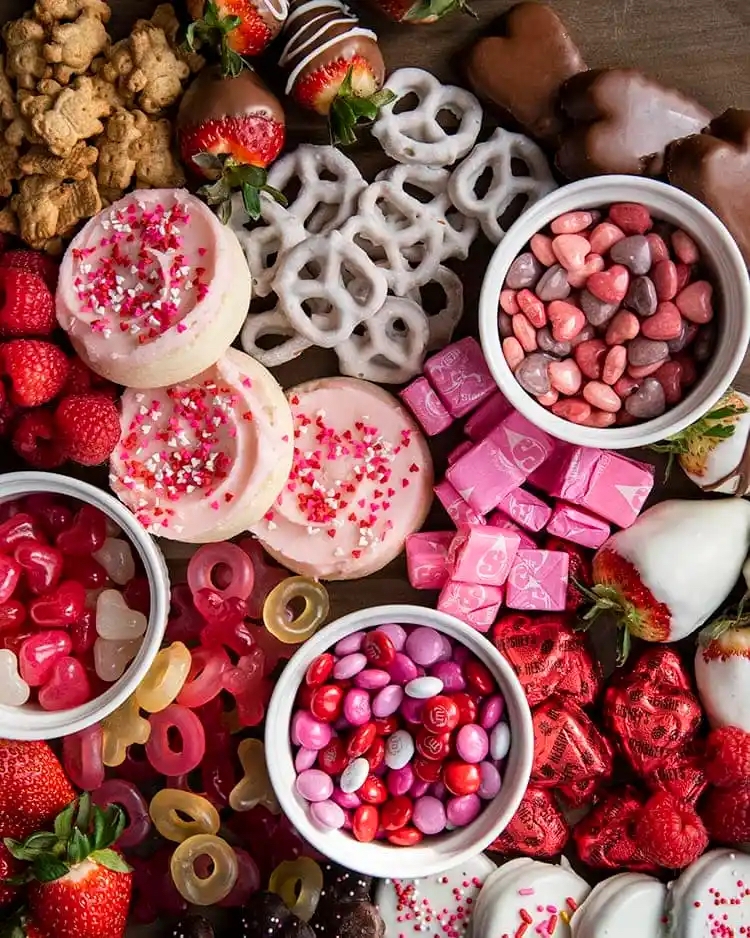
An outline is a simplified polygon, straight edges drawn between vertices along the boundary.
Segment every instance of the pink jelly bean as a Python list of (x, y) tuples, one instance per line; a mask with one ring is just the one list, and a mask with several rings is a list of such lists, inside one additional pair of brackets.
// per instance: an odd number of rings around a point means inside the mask
[(397, 684), (404, 685), (418, 676), (417, 666), (405, 653), (398, 652), (393, 661), (387, 668), (393, 682)]
[(386, 780), (386, 784), (390, 793), (394, 796), (404, 795), (408, 793), (412, 787), (415, 781), (415, 776), (410, 764), (408, 764), (401, 768), (389, 770)]
[(456, 750), (460, 758), (469, 763), (479, 763), (486, 757), (489, 750), (489, 739), (487, 733), (479, 724), (467, 724), (459, 728), (455, 742)]
[(552, 329), (553, 339), (558, 342), (569, 342), (578, 335), (586, 324), (585, 314), (576, 306), (565, 301), (555, 300), (548, 305), (548, 314)]
[(587, 420), (591, 413), (591, 406), (586, 402), (579, 398), (570, 398), (559, 401), (552, 406), (552, 412), (557, 416), (578, 424), (582, 424)]
[(446, 803), (446, 814), (448, 822), (456, 828), (466, 826), (474, 821), (481, 811), (482, 807), (481, 800), (477, 794), (469, 794), (452, 798)]
[(561, 393), (567, 395), (573, 395), (577, 393), (580, 388), (582, 381), (582, 376), (581, 371), (577, 363), (572, 359), (565, 359), (561, 361), (550, 361), (548, 368), (549, 379), (552, 387)]
[(336, 663), (333, 670), (333, 676), (338, 680), (347, 680), (352, 678), (367, 666), (367, 659), (365, 655), (359, 652), (343, 655)]
[(525, 357), (525, 353), (522, 345), (515, 336), (511, 336), (502, 340), (502, 351), (509, 368), (513, 371), (518, 367)]
[[(147, 757), (155, 770), (164, 775), (175, 776), (189, 773), (200, 765), (206, 750), (206, 741), (204, 728), (198, 716), (187, 708), (178, 704), (172, 704), (163, 710), (150, 715), (151, 733), (145, 748)], [(181, 742), (173, 749), (172, 741), (176, 733)]]
[(340, 657), (359, 652), (365, 637), (365, 632), (359, 631), (346, 636), (337, 643), (334, 649), (335, 654)]
[(491, 730), (500, 720), (504, 712), (505, 706), (504, 698), (501, 695), (497, 694), (486, 698), (481, 704), (479, 722), (483, 729), (487, 731)]
[(105, 775), (105, 768), (102, 761), (102, 753), (103, 733), (101, 724), (94, 725), (64, 738), (62, 750), (63, 765), (68, 776), (75, 786), (84, 791), (92, 791), (100, 787), (104, 781)]
[(307, 769), (298, 774), (295, 783), (296, 792), (308, 802), (319, 802), (328, 800), (333, 793), (334, 783), (329, 775), (319, 769)]
[(72, 649), (72, 641), (70, 635), (62, 630), (45, 630), (37, 633), (23, 642), (18, 652), (20, 677), (31, 687), (41, 686), (48, 681), (57, 661), (68, 655)]
[(695, 242), (685, 231), (678, 229), (672, 233), (671, 239), (673, 248), (679, 260), (683, 263), (689, 265), (697, 263), (700, 259), (700, 250)]
[(625, 347), (621, 345), (615, 345), (610, 348), (606, 355), (602, 370), (602, 381), (608, 385), (615, 385), (617, 381), (621, 378), (627, 365), (627, 351)]
[(537, 347), (537, 342), (536, 329), (529, 320), (522, 312), (512, 318), (512, 326), (515, 338), (525, 353), (533, 352)]
[(353, 792), (343, 792), (339, 787), (335, 787), (332, 796), (332, 800), (341, 807), (346, 810), (352, 810), (357, 808), (362, 803), (360, 798)]
[(500, 294), (500, 308), (509, 315), (512, 316), (519, 312), (520, 308), (517, 301), (517, 290), (503, 289)]
[(365, 690), (358, 688), (351, 688), (346, 694), (344, 698), (343, 709), (343, 714), (346, 719), (353, 726), (361, 726), (369, 722), (372, 715), (369, 695)]
[(541, 395), (537, 395), (536, 400), (543, 406), (550, 407), (558, 401), (559, 397), (559, 392), (552, 388), (551, 390)]
[(451, 692), (464, 691), (466, 684), (461, 667), (454, 661), (442, 661), (434, 665), (430, 670), (431, 675), (440, 679), (443, 683), (444, 691)]
[(388, 636), (393, 644), (396, 651), (401, 652), (405, 645), (407, 637), (407, 632), (403, 627), (397, 624), (388, 623), (380, 626), (375, 630), (382, 632)]
[(295, 756), (295, 762), (294, 760), (295, 769), (298, 773), (313, 767), (317, 760), (318, 752), (313, 749), (308, 749), (304, 747), (300, 747)]
[(567, 278), (569, 285), (575, 289), (580, 289), (584, 287), (589, 277), (594, 274), (604, 270), (605, 266), (604, 258), (600, 255), (592, 252), (588, 256), (585, 264), (581, 267), (569, 272)]
[(594, 407), (606, 412), (615, 413), (621, 409), (622, 403), (615, 391), (608, 385), (603, 382), (597, 381), (589, 381), (583, 388), (583, 396), (586, 401)]
[(425, 835), (436, 835), (445, 829), (446, 821), (446, 813), (444, 805), (438, 798), (428, 795), (423, 795), (415, 800), (413, 808), (412, 824)]
[(194, 709), (207, 703), (218, 695), (223, 687), (223, 673), (232, 666), (231, 660), (222, 646), (212, 648), (200, 647), (192, 651), (192, 658), (190, 671), (187, 679), (176, 700), (179, 705)]
[(38, 696), (38, 702), (42, 709), (50, 711), (59, 711), (72, 709), (82, 705), (92, 699), (93, 694), (90, 680), (82, 663), (75, 658), (69, 657), (58, 658), (54, 665), (51, 675), (39, 691)]
[(92, 799), (95, 804), (103, 808), (113, 804), (122, 808), (127, 818), (127, 825), (117, 841), (117, 846), (123, 849), (129, 849), (139, 845), (148, 837), (152, 827), (148, 804), (139, 790), (132, 782), (114, 778), (106, 781), (92, 792)]
[(441, 633), (431, 627), (418, 627), (408, 636), (405, 647), (405, 653), (416, 664), (427, 668), (438, 661), (442, 656), (444, 649)]
[(557, 235), (564, 234), (576, 234), (583, 231), (593, 224), (594, 215), (587, 211), (572, 211), (559, 216), (551, 222), (550, 228), (553, 233)]
[(554, 266), (557, 262), (555, 254), (552, 248), (552, 239), (544, 234), (536, 233), (530, 240), (530, 247), (532, 252), (539, 262), (548, 267)]
[(615, 244), (625, 238), (624, 232), (615, 225), (610, 222), (602, 222), (593, 229), (589, 239), (591, 252), (601, 255), (606, 254), (611, 248)]
[(477, 793), (482, 800), (491, 800), (499, 793), (502, 783), (500, 772), (494, 764), (484, 760), (479, 766), (480, 776), (480, 786)]
[(622, 310), (613, 317), (607, 328), (605, 339), (607, 345), (620, 345), (636, 337), (640, 330), (640, 322), (637, 316), (631, 312)]
[(676, 296), (678, 285), (678, 281), (677, 268), (673, 261), (668, 258), (655, 264), (651, 274), (657, 298), (661, 302), (672, 300)]
[(254, 582), (254, 567), (248, 555), (237, 545), (227, 542), (202, 545), (190, 559), (187, 571), (187, 582), (194, 596), (201, 589), (212, 589), (218, 591), (224, 598), (236, 597), (244, 600), (252, 593)]
[(368, 668), (356, 674), (353, 680), (356, 687), (362, 688), (366, 690), (378, 690), (389, 685), (391, 680), (389, 673), (380, 669)]
[(311, 818), (324, 830), (339, 829), (343, 828), (346, 820), (346, 816), (343, 809), (331, 799), (311, 804), (310, 809)]
[[(535, 328), (542, 328), (546, 322), (546, 316), (544, 304), (532, 291), (525, 289), (518, 292), (516, 299), (520, 312), (524, 314), (525, 319)], [(520, 336), (516, 335), (519, 339), (523, 343)]]
[(310, 749), (319, 750), (327, 746), (333, 735), (332, 727), (327, 723), (315, 719), (309, 711), (303, 710), (296, 712), (292, 719), (291, 728), (291, 738), (293, 743)]

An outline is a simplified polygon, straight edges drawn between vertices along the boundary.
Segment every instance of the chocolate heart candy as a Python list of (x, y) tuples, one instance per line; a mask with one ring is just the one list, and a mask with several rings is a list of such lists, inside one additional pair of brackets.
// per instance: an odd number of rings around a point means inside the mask
[(526, 392), (536, 396), (546, 394), (550, 389), (548, 369), (548, 359), (542, 353), (532, 353), (525, 358), (516, 369), (514, 373), (518, 382)]
[(351, 871), (337, 864), (331, 862), (327, 862), (321, 865), (323, 876), (323, 886), (318, 907), (321, 911), (329, 904), (335, 903), (357, 901), (370, 901), (372, 894), (372, 877)]
[(614, 263), (625, 265), (634, 274), (639, 276), (648, 273), (651, 267), (651, 251), (647, 239), (642, 235), (632, 235), (621, 240), (614, 244), (610, 250), (610, 257)]
[(638, 336), (631, 341), (628, 347), (628, 360), (629, 364), (637, 367), (650, 365), (667, 358), (668, 354), (668, 349), (664, 341), (651, 340)]
[(647, 276), (637, 276), (631, 282), (623, 304), (641, 317), (647, 317), (655, 314), (658, 304), (657, 293), (653, 281)]
[(468, 53), (467, 76), (474, 90), (509, 115), (531, 135), (543, 141), (554, 141), (563, 126), (557, 106), (559, 89), (565, 80), (586, 68), (579, 51), (563, 23), (549, 5), (532, 2), (523, 2), (513, 7), (504, 19), (504, 35), (481, 38)]
[(634, 830), (642, 809), (643, 801), (635, 789), (627, 786), (623, 789), (609, 792), (603, 801), (573, 827), (573, 835), (580, 859), (589, 866), (599, 869), (624, 869), (647, 872), (653, 871), (657, 868), (644, 859), (635, 843)]
[(651, 683), (658, 682), (663, 685), (669, 685), (687, 691), (691, 691), (691, 682), (686, 669), (679, 655), (670, 649), (661, 647), (646, 649), (633, 664), (629, 672), (629, 683), (639, 680)]
[(664, 413), (666, 409), (666, 398), (663, 386), (656, 378), (646, 377), (638, 388), (625, 400), (625, 410), (633, 417), (640, 419), (652, 419)]
[(561, 101), (564, 111), (578, 125), (565, 134), (556, 157), (557, 166), (564, 175), (572, 179), (607, 173), (658, 175), (662, 170), (665, 148), (673, 140), (700, 132), (710, 121), (711, 114), (692, 99), (649, 78), (636, 70), (616, 68), (591, 71), (572, 76), (561, 89)]
[(531, 251), (518, 255), (512, 263), (506, 276), (505, 287), (514, 290), (520, 290), (526, 288), (533, 288), (542, 274), (543, 268)]
[(314, 934), (323, 938), (334, 935), (338, 938), (383, 938), (385, 931), (385, 924), (376, 906), (367, 901), (349, 901), (339, 903), (327, 909), (326, 914), (320, 917), (316, 916), (314, 926)]
[(548, 326), (545, 326), (538, 330), (536, 336), (539, 347), (545, 352), (558, 358), (564, 358), (571, 354), (572, 347), (571, 343), (558, 341), (554, 339)]
[(708, 785), (705, 773), (705, 760), (703, 754), (699, 752), (685, 753), (678, 753), (662, 762), (649, 773), (646, 778), (647, 783), (653, 791), (666, 791), (682, 801), (694, 805)]
[(487, 849), (505, 854), (519, 854), (535, 857), (552, 857), (562, 852), (570, 836), (570, 829), (550, 790), (529, 786), (518, 808), (505, 830)]
[(750, 111), (731, 108), (711, 122), (705, 132), (677, 140), (669, 146), (666, 156), (665, 167), (669, 182), (688, 192), (709, 206), (725, 223), (740, 247), (746, 262), (750, 265)]
[(620, 306), (615, 303), (608, 303), (596, 297), (586, 289), (581, 292), (579, 300), (581, 308), (585, 315), (589, 323), (593, 326), (601, 326), (607, 323), (614, 315)]
[(532, 717), (534, 729), (534, 757), (531, 775), (531, 781), (542, 787), (555, 787), (559, 785), (611, 773), (612, 754), (608, 743), (587, 715), (574, 703), (554, 697), (547, 700), (534, 710)]
[(545, 271), (537, 283), (535, 291), (538, 298), (544, 302), (550, 302), (556, 300), (564, 300), (571, 294), (571, 288), (567, 278), (567, 273), (561, 264), (556, 264)]

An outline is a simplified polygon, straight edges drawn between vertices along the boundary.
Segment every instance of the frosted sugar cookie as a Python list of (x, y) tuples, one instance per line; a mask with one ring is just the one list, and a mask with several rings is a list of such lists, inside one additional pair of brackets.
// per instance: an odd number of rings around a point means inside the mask
[(656, 879), (645, 874), (628, 872), (615, 875), (598, 884), (575, 913), (571, 921), (572, 938), (662, 938), (663, 930), (666, 887)]
[(748, 933), (750, 926), (750, 856), (742, 852), (729, 849), (720, 849), (707, 852), (687, 868), (670, 887), (667, 896), (667, 932), (671, 938), (740, 938)]

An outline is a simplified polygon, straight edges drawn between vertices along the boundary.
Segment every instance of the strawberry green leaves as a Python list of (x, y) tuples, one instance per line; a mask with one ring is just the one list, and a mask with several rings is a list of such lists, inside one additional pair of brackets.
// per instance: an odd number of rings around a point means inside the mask
[(194, 162), (204, 173), (217, 176), (216, 180), (201, 187), (197, 192), (216, 212), (223, 224), (228, 223), (232, 210), (231, 198), (234, 191), (241, 191), (245, 209), (249, 217), (254, 221), (259, 219), (261, 212), (260, 193), (265, 192), (282, 205), (287, 206), (286, 197), (278, 190), (267, 184), (267, 174), (265, 168), (240, 163), (228, 156), (205, 153), (200, 153), (194, 157)]
[(196, 45), (203, 42), (220, 51), (222, 74), (226, 77), (236, 77), (248, 64), (243, 57), (231, 48), (228, 42), (229, 35), (242, 24), (241, 17), (234, 15), (222, 16), (213, 0), (207, 0), (203, 18), (193, 22), (187, 27), (185, 45), (187, 51), (192, 52), (196, 50)]
[(356, 142), (356, 127), (363, 123), (371, 123), (376, 119), (380, 109), (395, 99), (395, 94), (387, 89), (382, 89), (367, 98), (357, 95), (353, 87), (353, 69), (350, 68), (344, 78), (335, 97), (330, 105), (329, 120), (332, 144), (347, 146)]
[(442, 18), (448, 14), (457, 10), (474, 18), (479, 19), (476, 13), (465, 0), (417, 0), (404, 16), (404, 20), (408, 22), (432, 22)]

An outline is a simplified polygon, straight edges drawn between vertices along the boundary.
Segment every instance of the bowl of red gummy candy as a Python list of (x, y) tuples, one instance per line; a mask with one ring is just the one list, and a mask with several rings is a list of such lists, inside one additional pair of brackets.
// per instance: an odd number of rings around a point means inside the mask
[(679, 432), (700, 418), (724, 393), (741, 365), (750, 337), (750, 280), (740, 251), (720, 219), (690, 195), (659, 181), (633, 176), (594, 177), (562, 187), (539, 201), (518, 219), (494, 253), (483, 282), (479, 318), (482, 348), (499, 388), (518, 411), (550, 435), (579, 445), (609, 448), (644, 446)]
[(84, 482), (52, 473), (18, 472), (0, 478), (0, 736), (18, 739), (50, 739), (72, 734), (104, 719), (132, 694), (150, 668), (162, 641), (169, 609), (169, 581), (165, 562), (157, 546), (130, 512), (110, 495)]
[(325, 856), (361, 873), (378, 877), (416, 878), (439, 874), (480, 853), (504, 830), (517, 809), (529, 782), (534, 738), (530, 713), (522, 688), (506, 660), (480, 633), (450, 615), (412, 605), (387, 605), (352, 613), (329, 625), (304, 644), (286, 666), (277, 683), (266, 717), (265, 750), (270, 780), (283, 811), (302, 836)]

